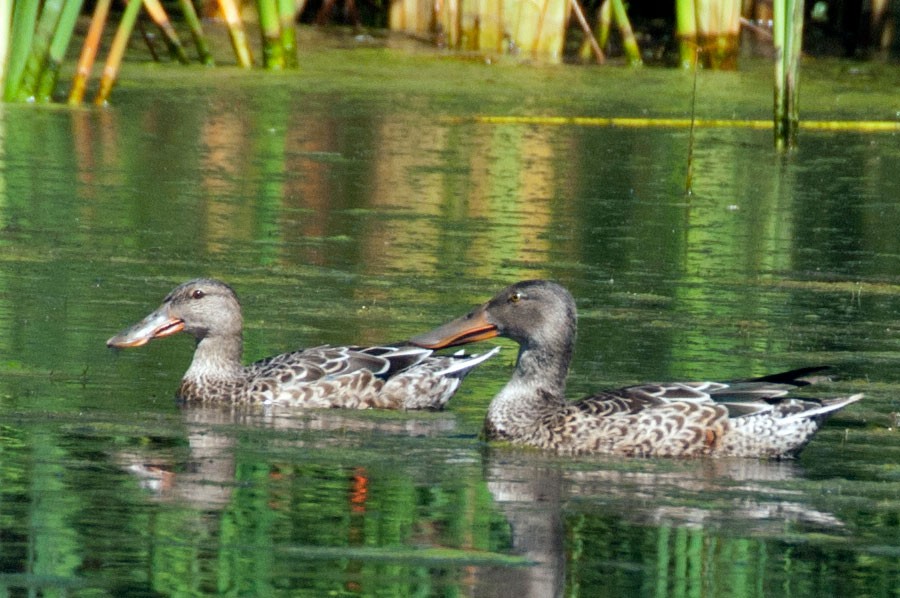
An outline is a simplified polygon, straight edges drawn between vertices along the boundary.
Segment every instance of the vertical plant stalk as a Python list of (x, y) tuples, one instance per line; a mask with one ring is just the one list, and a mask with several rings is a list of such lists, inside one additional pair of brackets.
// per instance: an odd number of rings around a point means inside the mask
[(13, 3), (11, 44), (9, 53), (3, 94), (4, 100), (11, 101), (15, 99), (22, 80), (22, 76), (33, 40), (38, 16), (39, 2), (25, 2), (21, 1)]
[(803, 0), (775, 0), (774, 5), (775, 84), (774, 113), (775, 145), (778, 150), (783, 151), (795, 148), (797, 144), (797, 132), (799, 125), (799, 66), (802, 44), (803, 20)]
[(253, 61), (252, 56), (238, 8), (234, 0), (218, 0), (220, 8), (225, 17), (230, 36), (231, 42), (236, 55), (238, 65), (245, 68), (251, 68)]
[(262, 34), (263, 62), (264, 67), (270, 69), (283, 69), (285, 65), (284, 54), (281, 42), (280, 22), (276, 4), (276, 0), (258, 0), (257, 3), (261, 30)]
[(281, 44), (284, 60), (285, 67), (290, 68), (296, 68), (298, 65), (296, 31), (296, 25), (297, 7), (294, 0), (277, 0), (278, 12), (280, 24), (281, 38)]
[(47, 0), (40, 14), (32, 43), (31, 51), (27, 58), (18, 89), (15, 94), (15, 100), (22, 101), (35, 98), (39, 81), (48, 59), (50, 45), (62, 11), (64, 0)]
[(786, 137), (783, 127), (784, 122), (785, 96), (785, 65), (784, 58), (785, 52), (786, 4), (787, 0), (773, 0), (773, 39), (774, 61), (774, 102), (773, 107), (774, 141), (776, 148), (783, 149)]
[(695, 13), (698, 45), (702, 48), (702, 53), (699, 57), (704, 65), (716, 69), (736, 69), (739, 51), (740, 20), (741, 0), (695, 0)]
[(100, 82), (100, 87), (94, 101), (98, 105), (102, 105), (107, 102), (117, 77), (127, 44), (142, 5), (141, 0), (129, 0), (124, 11), (110, 49)]
[[(537, 16), (534, 20), (533, 25), (533, 41), (527, 45), (530, 47), (532, 56), (536, 57), (542, 55), (542, 49), (548, 45), (547, 37), (548, 33), (545, 29), (545, 24), (546, 18), (550, 5), (553, 0), (544, 0), (541, 2), (534, 2), (539, 5)], [(504, 22), (501, 17), (500, 24)]]
[(91, 21), (77, 65), (68, 100), (69, 105), (79, 105), (83, 100), (88, 80), (97, 54), (103, 31), (108, 16), (111, 0), (97, 0)]
[(182, 64), (188, 64), (189, 60), (182, 44), (164, 8), (159, 0), (143, 0), (145, 9), (162, 33), (167, 47), (171, 55)]
[(160, 62), (160, 58), (158, 53), (154, 44), (154, 38), (148, 33), (143, 20), (139, 19), (136, 24), (140, 33), (140, 35), (147, 47), (149, 53), (153, 62)]
[(612, 10), (623, 40), (623, 48), (626, 56), (631, 66), (640, 66), (643, 64), (639, 47), (622, 0), (611, 0)]
[(45, 66), (42, 72), (36, 91), (35, 100), (39, 102), (50, 102), (58, 81), (59, 72), (71, 39), (84, 0), (66, 0), (51, 42)]
[(7, 72), (7, 60), (10, 48), (12, 29), (12, 2), (6, 1), (0, 4), (0, 87), (5, 86), (5, 79)]
[(679, 53), (679, 60), (682, 68), (692, 68), (696, 64), (698, 52), (696, 11), (695, 10), (694, 0), (677, 0), (676, 5), (676, 36), (678, 41)]
[(445, 48), (447, 44), (447, 36), (444, 18), (446, 14), (443, 0), (432, 0), (432, 41), (436, 48)]
[[(892, 9), (890, 0), (871, 0), (870, 4), (871, 16), (869, 20), (869, 36), (872, 41), (875, 50), (881, 59), (886, 59), (892, 46), (894, 41), (895, 30), (894, 18), (890, 12)], [(894, 15), (897, 14), (895, 10)]]
[(191, 32), (199, 57), (200, 62), (205, 65), (211, 66), (215, 63), (209, 48), (202, 25), (192, 1), (193, 0), (179, 0), (179, 4), (181, 8), (185, 20)]
[[(691, 113), (689, 133), (685, 188), (685, 196), (689, 197), (693, 195), (693, 178), (694, 156), (696, 110), (697, 90), (699, 67), (696, 58), (694, 61), (693, 84), (691, 104)], [(695, 52), (700, 50), (695, 49)]]
[(589, 43), (598, 64), (604, 64), (605, 60), (604, 54), (586, 19), (582, 9), (578, 0), (571, 0), (571, 7)]
[(608, 44), (612, 23), (612, 8), (610, 0), (604, 0), (598, 10), (598, 30), (597, 37), (599, 45), (603, 48)]

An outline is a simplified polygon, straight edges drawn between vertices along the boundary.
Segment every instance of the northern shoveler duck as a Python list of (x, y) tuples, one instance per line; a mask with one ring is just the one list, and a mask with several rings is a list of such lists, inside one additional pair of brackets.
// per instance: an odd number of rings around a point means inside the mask
[(801, 450), (828, 415), (862, 398), (861, 394), (841, 398), (818, 400), (785, 396), (793, 389), (810, 383), (801, 379), (822, 368), (808, 368), (730, 383), (712, 382), (683, 382), (664, 384), (646, 384), (604, 391), (571, 403), (563, 397), (576, 329), (576, 305), (570, 293), (559, 285), (542, 279), (514, 284), (465, 316), (409, 340), (413, 344), (432, 349), (456, 346), (499, 336), (510, 338), (520, 345), (516, 367), (510, 381), (491, 402), (485, 422), (485, 437), (567, 453), (596, 453), (632, 456), (689, 457), (700, 456), (791, 457)]
[(163, 301), (162, 305), (138, 323), (109, 339), (106, 345), (117, 348), (138, 347), (152, 340), (184, 331), (192, 335), (197, 343), (192, 362), (182, 380), (177, 396), (187, 402), (284, 405), (292, 407), (414, 409), (440, 409), (447, 403), (468, 371), (496, 353), (491, 351), (481, 355), (434, 356), (430, 350), (412, 346), (396, 347), (344, 347), (322, 346), (279, 355), (258, 361), (246, 366), (242, 365), (242, 317), (240, 304), (233, 289), (223, 282), (210, 279), (195, 279), (176, 287)]

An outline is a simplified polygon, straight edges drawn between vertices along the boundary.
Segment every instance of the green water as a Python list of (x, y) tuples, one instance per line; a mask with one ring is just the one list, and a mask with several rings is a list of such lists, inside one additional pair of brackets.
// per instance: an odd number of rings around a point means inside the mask
[[(692, 80), (676, 72), (501, 66), (407, 57), (383, 67), (383, 51), (315, 55), (299, 74), (275, 75), (132, 65), (106, 110), (0, 106), (0, 586), (4, 595), (127, 595), (818, 596), (896, 596), (900, 581), (900, 437), (897, 432), (900, 259), (900, 145), (892, 134), (804, 133), (797, 154), (779, 158), (766, 131), (699, 129), (694, 143), (694, 195), (684, 197), (687, 130), (478, 124), (469, 117), (481, 114), (620, 116), (687, 116)], [(401, 339), (455, 317), (517, 278), (551, 277), (570, 287), (582, 314), (569, 394), (649, 379), (745, 377), (805, 365), (832, 363), (837, 379), (819, 389), (826, 396), (865, 391), (867, 399), (833, 418), (796, 462), (571, 459), (480, 444), (476, 436), (488, 402), (512, 372), (513, 344), (473, 373), (445, 413), (236, 413), (176, 407), (172, 397), (193, 350), (190, 339), (178, 336), (119, 354), (106, 350), (105, 339), (152, 310), (173, 285), (199, 275), (231, 282), (244, 302), (246, 360), (319, 343), (376, 343)], [(809, 113), (817, 117), (895, 118), (896, 73), (829, 63), (805, 71)], [(740, 74), (703, 73), (701, 116), (765, 118), (771, 99), (767, 71), (759, 67)]]

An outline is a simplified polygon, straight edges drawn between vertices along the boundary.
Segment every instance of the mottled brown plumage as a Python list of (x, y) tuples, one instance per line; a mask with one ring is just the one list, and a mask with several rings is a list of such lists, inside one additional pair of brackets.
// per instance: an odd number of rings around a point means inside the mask
[(476, 355), (433, 356), (431, 350), (414, 347), (344, 347), (322, 346), (279, 355), (258, 361), (246, 366), (242, 365), (242, 315), (237, 296), (228, 285), (213, 279), (195, 279), (178, 286), (164, 300), (161, 306), (138, 323), (108, 340), (107, 346), (121, 348), (141, 346), (151, 340), (184, 331), (192, 335), (198, 341), (192, 362), (182, 380), (177, 395), (181, 400), (210, 403), (283, 405), (291, 407), (413, 409), (440, 409), (446, 404), (468, 372), (496, 352)]
[(801, 378), (823, 368), (809, 368), (731, 383), (709, 382), (681, 382), (666, 384), (648, 384), (604, 391), (571, 403), (563, 397), (576, 331), (576, 306), (569, 292), (555, 283), (540, 280), (515, 283), (475, 310), (426, 334), (410, 339), (413, 344), (432, 349), (454, 346), (505, 335), (521, 345), (516, 368), (510, 381), (491, 402), (485, 422), (486, 437), (568, 453), (599, 453), (632, 456), (689, 457), (701, 456), (791, 457), (802, 449), (828, 415), (862, 398), (861, 394), (835, 399), (800, 399), (787, 396), (791, 390), (809, 383)]

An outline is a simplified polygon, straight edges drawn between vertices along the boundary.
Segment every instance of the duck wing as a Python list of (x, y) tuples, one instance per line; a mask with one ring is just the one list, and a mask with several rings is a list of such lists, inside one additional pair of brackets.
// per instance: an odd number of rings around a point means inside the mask
[(581, 410), (599, 416), (609, 416), (617, 414), (634, 414), (649, 408), (677, 402), (685, 402), (697, 404), (721, 404), (728, 409), (730, 417), (738, 417), (772, 410), (776, 405), (791, 411), (799, 412), (825, 405), (823, 401), (816, 399), (798, 399), (786, 397), (789, 393), (799, 387), (814, 383), (808, 376), (826, 370), (828, 366), (802, 368), (760, 377), (727, 382), (702, 381), (697, 382), (650, 383), (603, 391), (589, 396), (575, 403)]
[(278, 355), (252, 363), (248, 367), (254, 377), (270, 377), (293, 383), (309, 383), (363, 371), (367, 371), (377, 376), (385, 376), (390, 370), (392, 365), (390, 360), (378, 354), (370, 354), (351, 347), (335, 347), (325, 345)]

